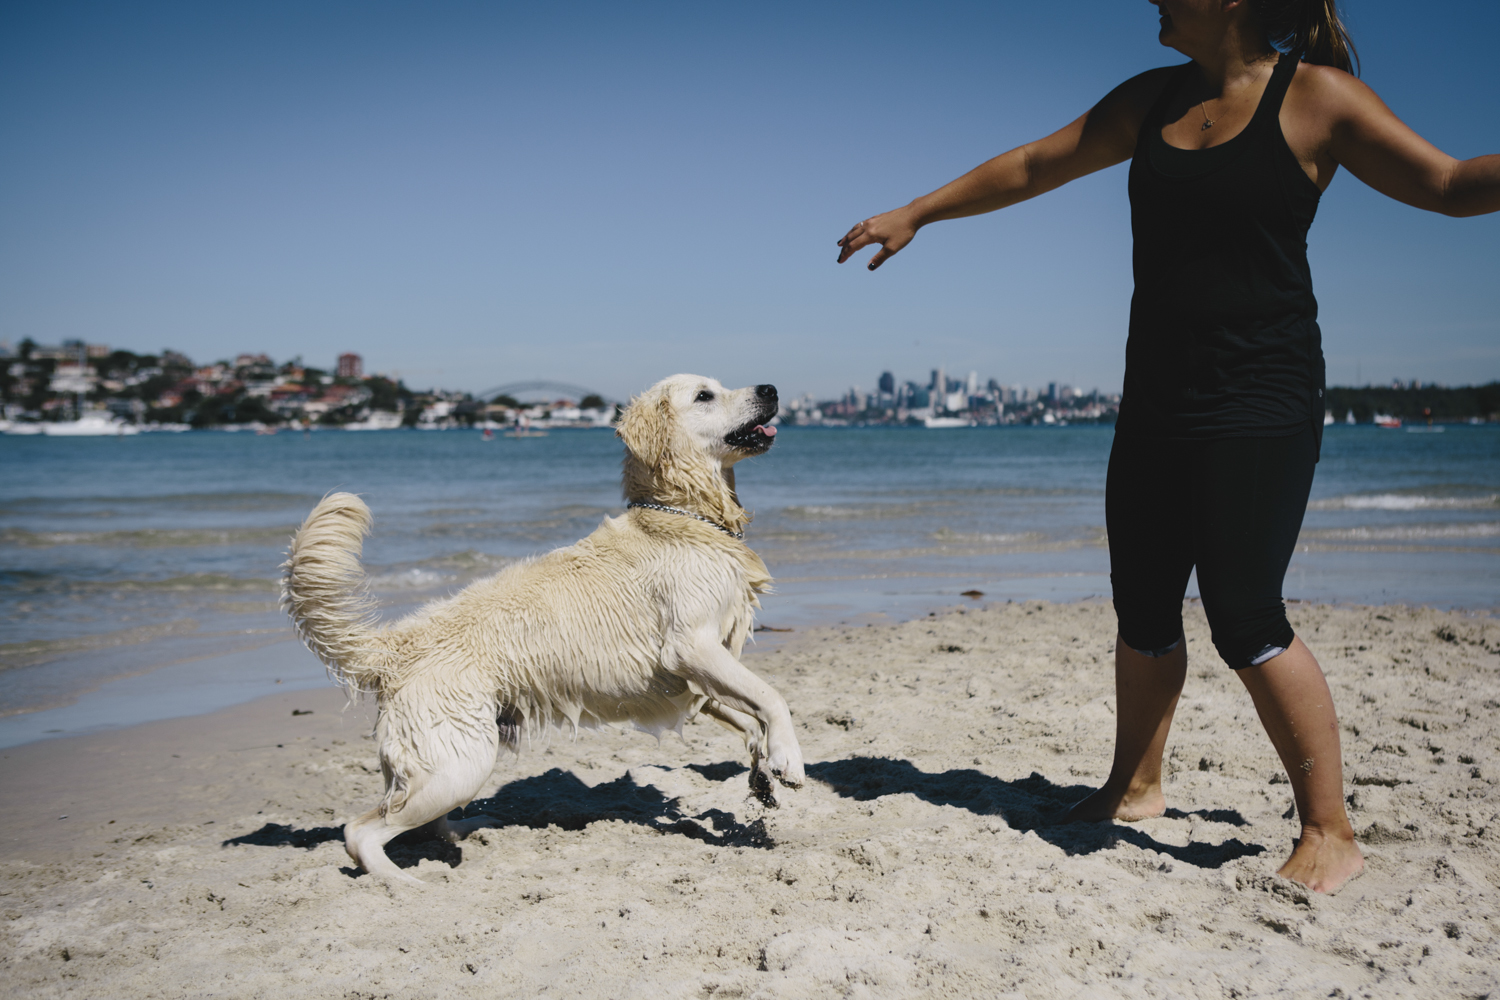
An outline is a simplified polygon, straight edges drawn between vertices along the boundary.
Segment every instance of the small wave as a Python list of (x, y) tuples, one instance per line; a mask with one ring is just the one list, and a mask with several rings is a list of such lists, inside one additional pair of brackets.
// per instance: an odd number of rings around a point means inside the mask
[(196, 510), (264, 510), (270, 508), (313, 506), (320, 500), (320, 495), (270, 491), (248, 491), (217, 493), (188, 493), (134, 496), (56, 497), (23, 497), (0, 503), (0, 513), (39, 513), (54, 514), (81, 506), (126, 507), (152, 506)]
[(1500, 536), (1500, 522), (1476, 522), (1468, 523), (1401, 525), (1339, 529), (1316, 529), (1303, 532), (1303, 537), (1310, 540), (1337, 541), (1393, 541), (1431, 539), (1486, 538)]
[(119, 646), (139, 644), (160, 638), (190, 634), (198, 629), (199, 623), (191, 618), (171, 622), (140, 626), (118, 631), (54, 640), (33, 640), (16, 643), (0, 644), (0, 671), (44, 663), (69, 653)]
[(608, 508), (583, 505), (564, 505), (553, 509), (548, 517), (524, 519), (508, 519), (492, 518), (479, 520), (438, 522), (425, 525), (418, 530), (419, 535), (430, 537), (469, 538), (475, 539), (496, 538), (511, 538), (548, 541), (556, 540), (559, 533), (583, 534), (597, 521), (610, 513)]
[(37, 532), (16, 528), (0, 528), (0, 545), (34, 548), (67, 545), (146, 548), (167, 547), (200, 547), (257, 544), (286, 545), (295, 530), (293, 526), (273, 528), (205, 529), (144, 529), (123, 531), (77, 532)]
[(279, 603), (274, 601), (236, 601), (234, 602), (216, 602), (209, 605), (211, 610), (224, 613), (235, 614), (266, 614), (278, 612), (280, 608)]
[(413, 563), (413, 567), (451, 570), (463, 573), (479, 572), (501, 568), (515, 561), (513, 558), (472, 550), (464, 550), (459, 552), (434, 557)]
[(829, 533), (816, 531), (803, 531), (770, 527), (758, 527), (753, 530), (751, 539), (755, 545), (776, 544), (806, 544), (827, 541), (835, 537)]
[(276, 592), (278, 584), (268, 579), (236, 577), (217, 574), (191, 574), (154, 580), (133, 579), (113, 580), (92, 580), (72, 578), (58, 574), (23, 571), (11, 573), (0, 572), (0, 592), (71, 593), (156, 592), (187, 592), (254, 593)]
[(955, 506), (953, 501), (934, 501), (923, 503), (856, 504), (824, 505), (796, 505), (783, 508), (779, 513), (785, 517), (807, 520), (892, 519), (928, 515), (936, 509)]
[(1046, 487), (986, 486), (959, 487), (951, 486), (939, 488), (927, 486), (919, 490), (894, 487), (881, 490), (885, 495), (894, 497), (913, 496), (930, 496), (936, 493), (944, 498), (967, 497), (1047, 498), (1062, 497), (1081, 497), (1102, 495), (1103, 490), (1092, 485), (1080, 485), (1065, 487)]
[(992, 555), (1062, 552), (1104, 545), (1102, 535), (1095, 537), (1003, 543), (964, 543), (962, 547), (951, 544), (871, 550), (795, 548), (775, 553), (775, 565), (786, 565), (816, 563), (834, 565), (843, 561), (886, 562), (894, 563), (905, 560), (929, 560), (936, 575), (950, 575), (952, 571), (936, 569), (943, 564), (937, 560)]
[(1454, 495), (1444, 496), (1424, 494), (1387, 492), (1376, 494), (1360, 494), (1321, 499), (1309, 503), (1308, 510), (1377, 510), (1404, 511), (1428, 509), (1491, 509), (1500, 507), (1500, 494), (1458, 496)]
[(514, 533), (514, 526), (506, 522), (496, 521), (473, 521), (469, 522), (442, 522), (426, 525), (419, 529), (418, 534), (425, 537), (448, 538), (492, 538)]
[(1044, 541), (1047, 535), (1037, 532), (1005, 533), (961, 533), (944, 526), (931, 533), (930, 537), (937, 541), (952, 544), (970, 543), (981, 544), (1023, 544)]
[(473, 577), (496, 571), (515, 562), (514, 558), (472, 550), (464, 550), (409, 563), (368, 567), (367, 583), (376, 590), (423, 590), (466, 580)]
[(377, 590), (423, 590), (432, 588), (455, 579), (455, 574), (438, 572), (433, 570), (413, 567), (403, 570), (378, 574), (368, 577), (369, 586)]

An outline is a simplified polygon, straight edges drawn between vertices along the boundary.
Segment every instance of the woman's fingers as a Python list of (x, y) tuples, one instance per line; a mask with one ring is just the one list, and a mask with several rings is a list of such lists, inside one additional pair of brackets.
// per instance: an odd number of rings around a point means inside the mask
[(909, 243), (915, 230), (904, 224), (904, 219), (896, 213), (885, 213), (857, 224), (837, 243), (841, 249), (837, 263), (842, 263), (867, 246), (879, 244), (881, 248), (869, 262), (868, 267), (872, 271)]
[(868, 232), (866, 223), (862, 222), (853, 227), (845, 236), (838, 241), (841, 250), (838, 262), (842, 263), (854, 253), (873, 242)]

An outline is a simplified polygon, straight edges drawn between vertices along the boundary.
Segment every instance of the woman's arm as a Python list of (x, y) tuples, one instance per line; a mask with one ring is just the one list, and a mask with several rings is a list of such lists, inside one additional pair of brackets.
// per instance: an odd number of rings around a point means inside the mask
[(878, 215), (856, 225), (840, 242), (839, 264), (864, 247), (879, 243), (882, 248), (867, 264), (872, 271), (910, 242), (919, 228), (931, 222), (991, 212), (1037, 196), (1077, 178), (1119, 163), (1132, 155), (1140, 125), (1173, 70), (1169, 67), (1146, 72), (1120, 85), (1084, 115), (1054, 134), (997, 156), (955, 180), (901, 208)]
[(1331, 68), (1306, 66), (1302, 70), (1307, 78), (1309, 106), (1319, 109), (1319, 132), (1327, 136), (1326, 154), (1375, 190), (1409, 205), (1455, 217), (1465, 217), (1500, 211), (1500, 155), (1489, 155), (1461, 161), (1440, 151), (1400, 120), (1367, 85), (1350, 75)]

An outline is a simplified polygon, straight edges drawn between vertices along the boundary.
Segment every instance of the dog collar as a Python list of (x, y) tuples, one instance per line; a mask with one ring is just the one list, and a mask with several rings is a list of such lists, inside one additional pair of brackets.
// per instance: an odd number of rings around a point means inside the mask
[(632, 501), (627, 503), (626, 508), (640, 508), (672, 513), (691, 517), (709, 524), (733, 538), (743, 541), (743, 532), (735, 532), (705, 516), (691, 511), (659, 504)]

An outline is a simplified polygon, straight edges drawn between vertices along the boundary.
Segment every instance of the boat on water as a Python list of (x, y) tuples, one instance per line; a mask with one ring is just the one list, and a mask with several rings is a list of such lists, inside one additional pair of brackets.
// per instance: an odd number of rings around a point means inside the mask
[(543, 437), (547, 436), (547, 430), (532, 430), (530, 417), (523, 414), (518, 419), (511, 429), (505, 432), (505, 437), (514, 438)]
[(1373, 416), (1373, 423), (1379, 427), (1391, 429), (1399, 429), (1402, 425), (1402, 421), (1400, 417), (1393, 416), (1385, 414), (1377, 413)]
[(132, 436), (140, 433), (140, 428), (134, 424), (128, 423), (109, 413), (92, 411), (84, 413), (80, 419), (69, 421), (30, 423), (14, 422), (0, 422), (0, 432), (11, 435), (42, 435), (51, 437), (110, 436), (115, 437)]
[(926, 417), (923, 422), (925, 428), (932, 429), (966, 428), (975, 426), (975, 422), (966, 418), (956, 417)]
[(1424, 415), (1427, 426), (1408, 426), (1406, 429), (1408, 433), (1442, 433), (1444, 429), (1441, 425), (1435, 425), (1432, 415), (1431, 408), (1424, 408)]
[(342, 425), (345, 431), (374, 431), (399, 429), (402, 425), (403, 418), (400, 412), (375, 410), (370, 412), (366, 419)]

